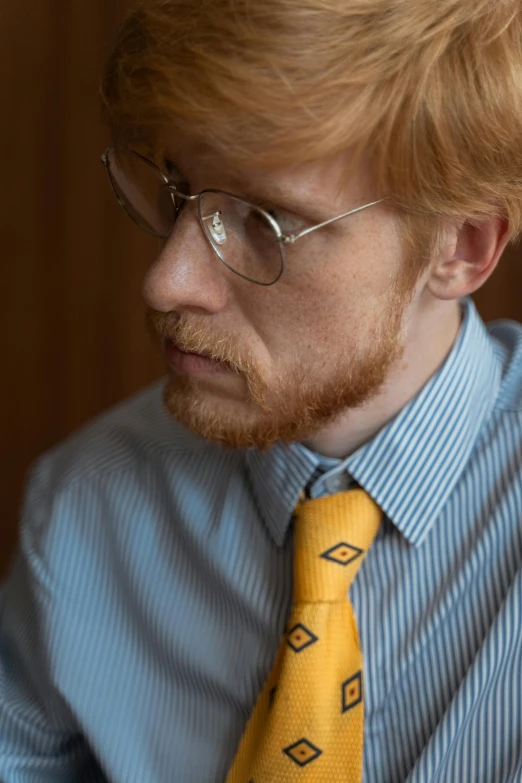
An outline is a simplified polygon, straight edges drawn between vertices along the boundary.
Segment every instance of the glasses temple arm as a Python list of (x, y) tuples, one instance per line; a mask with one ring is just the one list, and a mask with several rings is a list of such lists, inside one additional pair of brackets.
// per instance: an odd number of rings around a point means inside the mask
[(303, 236), (307, 235), (320, 228), (324, 227), (344, 218), (362, 211), (370, 207), (380, 203), (389, 197), (386, 197), (354, 209), (348, 212), (316, 225), (303, 231), (296, 235), (292, 234), (283, 234), (281, 238), (284, 243), (293, 243)]

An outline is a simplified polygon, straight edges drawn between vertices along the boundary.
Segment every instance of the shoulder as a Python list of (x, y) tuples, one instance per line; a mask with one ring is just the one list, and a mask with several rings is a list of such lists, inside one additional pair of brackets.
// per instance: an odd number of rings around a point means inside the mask
[(182, 455), (197, 452), (205, 453), (209, 447), (205, 441), (193, 435), (170, 417), (163, 404), (163, 392), (164, 380), (161, 379), (94, 418), (40, 456), (31, 467), (29, 481), (39, 474), (45, 474), (46, 486), (56, 491), (73, 487), (77, 484), (106, 478), (113, 474), (131, 471), (144, 462), (165, 455), (174, 459)]
[(194, 435), (171, 418), (163, 404), (164, 378), (98, 416), (39, 457), (32, 465), (27, 475), (21, 521), (21, 541), (37, 556), (47, 557), (67, 547), (90, 547), (115, 535), (125, 535), (131, 530), (144, 532), (147, 525), (157, 525), (167, 514), (172, 522), (175, 504), (183, 502), (184, 496), (194, 497), (197, 484), (198, 500), (204, 486), (210, 493), (215, 476), (225, 467), (237, 467), (239, 455), (224, 456), (223, 450)]

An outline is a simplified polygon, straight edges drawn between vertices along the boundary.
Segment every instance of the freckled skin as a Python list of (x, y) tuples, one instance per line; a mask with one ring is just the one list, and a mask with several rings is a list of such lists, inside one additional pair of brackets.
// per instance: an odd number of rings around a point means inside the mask
[[(370, 438), (411, 399), (443, 362), (458, 334), (461, 319), (458, 299), (478, 287), (477, 281), (490, 275), (498, 259), (490, 244), (489, 263), (455, 232), (413, 286), (405, 287), (406, 260), (398, 229), (398, 217), (386, 201), (305, 237), (288, 248), (286, 269), (279, 281), (269, 288), (255, 285), (234, 274), (221, 263), (201, 232), (193, 203), (185, 209), (145, 279), (143, 289), (153, 329), (159, 334), (174, 336), (188, 349), (213, 352), (217, 359), (234, 360), (240, 371), (197, 380), (171, 372), (164, 397), (169, 413), (200, 435), (232, 447), (254, 446), (264, 449), (279, 441), (299, 441), (326, 455), (345, 457)], [(372, 188), (368, 171), (362, 163), (341, 189), (342, 155), (327, 160), (275, 172), (241, 172), (250, 189), (277, 180), (320, 211), (316, 223), (381, 197)], [(178, 159), (185, 161), (185, 174), (194, 193), (210, 186), (237, 193), (236, 178), (222, 166), (205, 163), (205, 172), (199, 171), (197, 155), (186, 147)], [(458, 240), (464, 248), (466, 260), (454, 259)], [(473, 254), (483, 262), (479, 270), (469, 261)]]

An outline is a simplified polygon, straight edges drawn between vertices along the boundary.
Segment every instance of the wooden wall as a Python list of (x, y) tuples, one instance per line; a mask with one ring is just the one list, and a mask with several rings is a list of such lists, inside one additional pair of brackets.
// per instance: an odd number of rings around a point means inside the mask
[[(28, 0), (24, 3), (3, 0), (0, 10), (0, 248), (2, 263), (2, 298), (0, 331), (3, 337), (1, 400), (2, 413), (1, 460), (0, 574), (6, 566), (15, 542), (19, 507), (27, 468), (38, 455), (96, 414), (146, 385), (164, 372), (163, 362), (151, 345), (144, 326), (144, 306), (139, 295), (142, 276), (155, 251), (155, 242), (133, 226), (114, 203), (100, 159), (108, 138), (99, 121), (97, 86), (101, 69), (128, 0)], [(514, 251), (506, 255), (498, 272), (476, 298), (484, 318), (510, 317), (522, 321), (522, 257)]]
[(6, 342), (2, 355), (1, 408), (6, 418), (2, 425), (1, 468), (0, 570), (6, 566), (14, 541), (25, 471), (36, 456), (93, 416), (162, 374), (165, 367), (146, 334), (140, 290), (141, 278), (155, 251), (155, 240), (134, 227), (115, 203), (100, 159), (109, 139), (99, 119), (98, 84), (100, 73), (128, 0), (28, 0), (24, 3), (3, 0), (0, 11), (0, 151), (0, 249), (3, 269), (2, 282), (1, 333)]

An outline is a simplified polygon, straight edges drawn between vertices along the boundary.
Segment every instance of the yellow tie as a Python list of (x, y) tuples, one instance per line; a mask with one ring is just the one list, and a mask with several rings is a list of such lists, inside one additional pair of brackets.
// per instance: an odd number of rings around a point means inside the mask
[(363, 734), (364, 727), (362, 657), (354, 611), (347, 594), (365, 555), (372, 543), (381, 521), (382, 511), (364, 490), (356, 489), (323, 498), (301, 501), (296, 508), (294, 518), (294, 591), (292, 612), (275, 663), (248, 723), (226, 783), (359, 783), (362, 779)]

